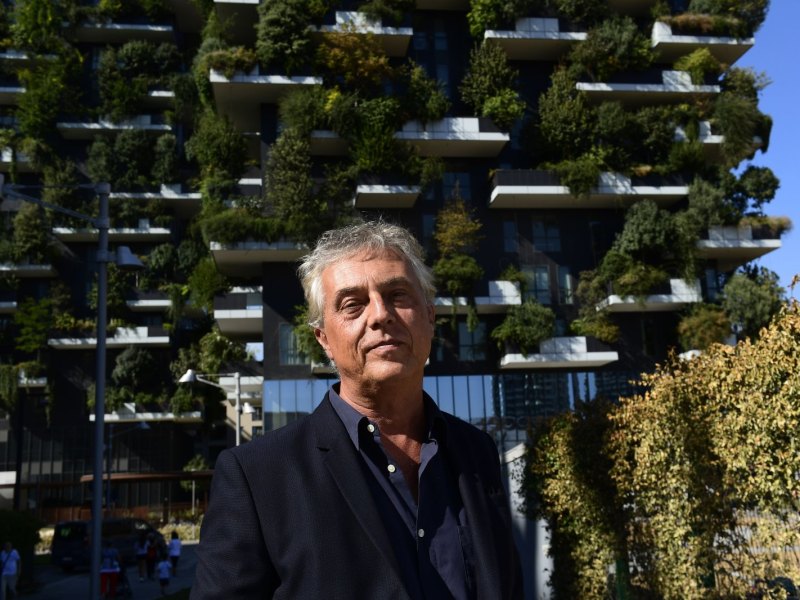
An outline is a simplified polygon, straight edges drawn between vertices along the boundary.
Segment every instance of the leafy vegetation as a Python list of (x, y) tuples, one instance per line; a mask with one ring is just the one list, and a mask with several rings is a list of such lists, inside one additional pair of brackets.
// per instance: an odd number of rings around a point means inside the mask
[(485, 42), (471, 50), (468, 70), (461, 83), (460, 90), (463, 101), (479, 115), (491, 118), (500, 129), (509, 130), (517, 120), (521, 118), (525, 109), (525, 103), (519, 97), (515, 89), (516, 71), (509, 67), (506, 55), (500, 46), (490, 42)]

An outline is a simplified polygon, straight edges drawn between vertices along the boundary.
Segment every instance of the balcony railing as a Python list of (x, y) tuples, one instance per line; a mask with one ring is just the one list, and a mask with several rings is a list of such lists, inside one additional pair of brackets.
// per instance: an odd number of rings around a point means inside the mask
[(653, 49), (661, 61), (673, 63), (683, 56), (687, 55), (700, 48), (705, 48), (719, 61), (727, 65), (732, 65), (746, 52), (754, 45), (754, 38), (739, 38), (720, 36), (694, 35), (675, 35), (671, 26), (665, 22), (656, 21), (653, 26), (651, 37)]
[(503, 355), (499, 365), (501, 369), (548, 369), (571, 368), (590, 368), (603, 366), (618, 360), (618, 353), (593, 338), (579, 337), (556, 337), (545, 340), (540, 344), (538, 353), (526, 355), (510, 353)]
[[(692, 83), (691, 78), (688, 72), (668, 70), (661, 72), (661, 83), (643, 81), (637, 82), (576, 82), (576, 89), (584, 92), (592, 99), (598, 101), (617, 101), (625, 104), (634, 105), (668, 103), (684, 102), (698, 96), (710, 97), (720, 92), (720, 85), (696, 85)], [(641, 78), (647, 78), (645, 73)]]
[[(523, 303), (518, 283), (500, 280), (500, 281), (488, 281), (489, 296), (478, 296), (474, 298), (476, 310), (480, 314), (494, 314), (506, 312), (510, 307)], [(453, 314), (454, 306), (456, 314), (466, 314), (469, 307), (469, 300), (465, 297), (458, 297), (454, 298), (445, 296), (435, 297), (435, 308), (436, 314), (443, 315)]]
[(225, 335), (238, 338), (246, 337), (256, 339), (261, 339), (263, 332), (263, 306), (262, 289), (259, 285), (251, 287), (235, 287), (225, 294), (214, 299), (214, 317), (218, 324), (221, 332)]
[(550, 171), (526, 170), (497, 170), (493, 178), (493, 186), (489, 204), (491, 208), (615, 208), (645, 198), (651, 199), (662, 205), (668, 205), (688, 196), (688, 186), (678, 177), (665, 177), (655, 176), (632, 178), (616, 173), (601, 173), (597, 185), (586, 197), (577, 197), (572, 194), (567, 186), (561, 184), (557, 174)]
[(406, 56), (409, 44), (413, 34), (413, 29), (409, 27), (391, 27), (382, 25), (380, 20), (370, 19), (365, 13), (353, 11), (335, 11), (335, 24), (326, 24), (319, 26), (316, 30), (320, 35), (353, 32), (359, 34), (371, 34), (376, 37), (381, 44), (386, 55), (392, 57), (402, 57)]
[(56, 124), (57, 129), (63, 138), (73, 140), (92, 140), (97, 134), (106, 134), (110, 135), (129, 130), (137, 130), (157, 134), (172, 132), (173, 127), (167, 123), (163, 117), (155, 115), (140, 115), (134, 118), (116, 122), (102, 119), (97, 121), (63, 121)]
[[(169, 347), (170, 341), (169, 336), (163, 327), (151, 326), (140, 326), (138, 327), (121, 327), (115, 329), (113, 335), (108, 337), (106, 343), (106, 348), (124, 348), (130, 346), (159, 347)], [(97, 338), (89, 335), (77, 334), (68, 334), (53, 337), (48, 339), (48, 346), (55, 349), (74, 350), (95, 349), (97, 344)]]
[(421, 186), (412, 182), (407, 178), (388, 175), (361, 178), (357, 183), (354, 201), (355, 208), (412, 208), (421, 192)]
[(245, 241), (227, 244), (211, 241), (210, 250), (219, 271), (225, 275), (234, 276), (254, 276), (260, 274), (263, 263), (289, 262), (296, 261), (308, 253), (308, 248), (305, 244), (287, 240), (270, 242)]
[(280, 74), (262, 74), (257, 66), (250, 73), (238, 72), (229, 78), (214, 69), (210, 71), (209, 78), (213, 91), (217, 110), (229, 117), (238, 130), (247, 132), (260, 130), (260, 116), (259, 105), (264, 104), (276, 104), (284, 94), (303, 86), (320, 85), (322, 81), (321, 77), (303, 76), (288, 76)]
[(491, 40), (500, 46), (511, 60), (548, 61), (555, 61), (568, 52), (573, 45), (587, 38), (587, 32), (561, 31), (558, 18), (522, 18), (516, 20), (516, 26), (514, 30), (488, 30), (484, 32), (484, 40)]
[(175, 34), (173, 26), (169, 24), (155, 24), (147, 22), (90, 22), (86, 21), (75, 26), (71, 30), (71, 37), (77, 42), (93, 44), (121, 44), (131, 40), (145, 40), (155, 42), (168, 42), (174, 40)]
[(395, 134), (396, 138), (411, 143), (421, 156), (430, 156), (462, 158), (496, 157), (510, 139), (509, 134), (501, 132), (489, 118), (477, 117), (451, 117), (425, 124), (415, 120), (406, 123), (400, 132)]
[(662, 294), (657, 290), (643, 297), (610, 295), (597, 306), (598, 310), (605, 309), (610, 312), (619, 313), (654, 312), (677, 311), (690, 304), (702, 302), (701, 286), (698, 280), (687, 282), (682, 279), (670, 279), (667, 287)]
[(705, 259), (716, 261), (718, 271), (726, 272), (760, 257), (781, 247), (782, 243), (779, 235), (767, 229), (754, 229), (750, 226), (716, 226), (709, 228), (706, 239), (699, 239), (697, 243), (698, 256)]

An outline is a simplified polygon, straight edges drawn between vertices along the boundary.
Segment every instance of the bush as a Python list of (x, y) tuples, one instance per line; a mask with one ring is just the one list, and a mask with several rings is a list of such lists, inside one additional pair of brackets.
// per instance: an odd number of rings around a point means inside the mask
[(641, 71), (650, 66), (654, 58), (649, 39), (639, 31), (634, 21), (629, 17), (616, 16), (604, 21), (598, 26), (589, 30), (587, 40), (574, 46), (569, 55), (570, 67), (574, 77), (578, 78), (585, 74), (593, 81), (606, 81), (614, 74), (627, 71)]
[(572, 160), (566, 160), (556, 164), (554, 168), (557, 173), (562, 184), (569, 188), (570, 193), (576, 197), (583, 197), (588, 195), (593, 188), (597, 186), (599, 177), (602, 170), (599, 159), (595, 156), (587, 154)]
[(473, 48), (470, 53), (468, 70), (461, 83), (459, 89), (463, 101), (474, 110), (476, 114), (484, 114), (486, 103), (493, 98), (503, 95), (511, 95), (516, 96), (514, 89), (517, 72), (509, 66), (506, 54), (499, 45), (489, 42), (485, 42)]
[(256, 52), (259, 62), (267, 68), (273, 68), (288, 74), (296, 72), (309, 64), (313, 54), (313, 45), (309, 30), (309, 12), (307, 4), (304, 0), (287, 0), (279, 2), (261, 2), (258, 7), (259, 18), (256, 27), (257, 36), (256, 45)]
[(689, 313), (681, 318), (678, 327), (678, 335), (681, 346), (685, 351), (695, 349), (703, 351), (708, 348), (712, 343), (723, 343), (731, 333), (731, 324), (723, 309), (719, 306), (704, 304), (698, 304), (693, 306)]
[(537, 348), (540, 343), (554, 335), (555, 327), (555, 316), (551, 308), (545, 307), (533, 300), (527, 300), (523, 304), (511, 307), (501, 324), (494, 328), (491, 333), (491, 337), (498, 343), (498, 347), (502, 349), (506, 343), (519, 349), (520, 353), (526, 355), (531, 351)]
[(677, 70), (689, 72), (693, 84), (698, 85), (702, 85), (705, 81), (708, 75), (718, 76), (722, 72), (722, 67), (720, 63), (711, 53), (706, 46), (695, 50), (691, 53), (680, 58), (675, 62), (674, 67)]
[(372, 33), (360, 34), (351, 29), (343, 32), (326, 36), (317, 51), (317, 64), (335, 78), (341, 78), (346, 85), (354, 89), (366, 91), (371, 93), (377, 91), (386, 79), (394, 76), (394, 71), (379, 39)]
[(190, 160), (197, 160), (201, 168), (204, 177), (209, 176), (223, 180), (236, 181), (245, 170), (247, 161), (247, 144), (241, 133), (236, 130), (227, 117), (215, 113), (207, 108), (199, 120), (195, 132), (185, 145), (186, 156)]
[(450, 107), (450, 103), (445, 93), (441, 82), (429, 76), (425, 69), (421, 65), (413, 64), (408, 68), (408, 89), (402, 104), (404, 111), (405, 120), (418, 119), (424, 123), (441, 119), (445, 116)]
[(595, 116), (593, 110), (587, 102), (585, 94), (575, 89), (575, 81), (565, 69), (556, 69), (551, 78), (551, 86), (539, 97), (539, 129), (549, 160), (556, 161), (567, 159), (575, 159), (590, 150), (593, 142)]

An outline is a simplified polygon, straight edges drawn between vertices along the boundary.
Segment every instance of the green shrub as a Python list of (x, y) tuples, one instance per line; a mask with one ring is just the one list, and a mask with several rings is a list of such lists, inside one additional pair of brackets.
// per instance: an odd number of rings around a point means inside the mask
[(598, 179), (602, 171), (602, 168), (598, 157), (588, 154), (572, 160), (565, 160), (555, 165), (554, 167), (562, 184), (569, 188), (570, 193), (576, 197), (583, 197), (589, 194), (592, 189), (598, 185)]
[(576, 90), (575, 81), (565, 69), (556, 69), (551, 78), (551, 84), (539, 99), (539, 130), (548, 160), (555, 161), (577, 158), (591, 149), (594, 139), (595, 117), (594, 112), (588, 103), (584, 93)]
[(404, 111), (405, 120), (418, 119), (424, 123), (441, 119), (446, 115), (450, 107), (450, 103), (445, 93), (441, 82), (429, 76), (423, 67), (412, 63), (407, 72), (408, 80), (408, 89), (402, 104)]
[(507, 88), (502, 90), (496, 95), (489, 98), (485, 101), (480, 115), (491, 118), (497, 127), (505, 131), (509, 131), (513, 126), (523, 115), (526, 107), (525, 103), (513, 89)]
[(217, 114), (207, 108), (200, 118), (195, 131), (191, 138), (185, 144), (186, 157), (190, 160), (196, 160), (200, 166), (204, 177), (215, 177), (223, 180), (236, 181), (245, 170), (247, 161), (247, 143), (242, 134), (234, 127), (226, 116)]
[(711, 53), (706, 46), (695, 50), (691, 53), (680, 58), (675, 62), (674, 67), (676, 70), (689, 72), (693, 84), (698, 85), (704, 84), (707, 75), (712, 75), (717, 76), (722, 72), (722, 67), (720, 63)]
[(593, 81), (606, 81), (613, 75), (620, 72), (645, 70), (654, 60), (650, 40), (641, 33), (631, 17), (616, 16), (606, 20), (596, 27), (589, 30), (586, 41), (574, 46), (569, 55), (571, 63), (570, 68), (575, 78), (579, 78), (585, 74)]
[(256, 52), (259, 62), (269, 69), (273, 68), (284, 73), (293, 73), (310, 63), (313, 53), (313, 45), (309, 30), (309, 12), (307, 4), (304, 0), (286, 0), (279, 2), (261, 2), (258, 7), (259, 18), (256, 28), (257, 35)]
[(399, 24), (402, 22), (404, 15), (414, 9), (415, 5), (414, 0), (367, 0), (359, 6), (359, 11), (364, 13), (370, 18), (381, 21), (383, 25), (392, 24)]
[(541, 342), (553, 336), (555, 331), (555, 316), (552, 310), (532, 300), (527, 300), (523, 304), (511, 307), (501, 324), (494, 328), (491, 333), (491, 337), (498, 343), (498, 347), (502, 349), (506, 343), (517, 348), (521, 354), (526, 355), (538, 347)]
[(516, 70), (509, 67), (507, 56), (499, 45), (489, 42), (485, 42), (471, 49), (468, 69), (459, 88), (463, 102), (474, 110), (476, 114), (485, 114), (486, 103), (491, 99), (501, 95), (510, 96), (516, 96), (514, 91), (517, 74)]
[(692, 307), (689, 313), (683, 316), (678, 325), (678, 335), (681, 346), (685, 351), (694, 349), (701, 350), (707, 349), (712, 343), (723, 343), (731, 333), (731, 324), (724, 311), (721, 307), (715, 305), (697, 304)]

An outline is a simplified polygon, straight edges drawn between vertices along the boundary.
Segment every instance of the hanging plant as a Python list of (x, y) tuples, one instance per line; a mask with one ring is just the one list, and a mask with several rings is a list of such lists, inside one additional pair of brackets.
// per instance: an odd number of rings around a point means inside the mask
[(18, 397), (19, 375), (19, 368), (15, 365), (0, 365), (0, 406), (8, 412), (12, 412), (17, 404)]

